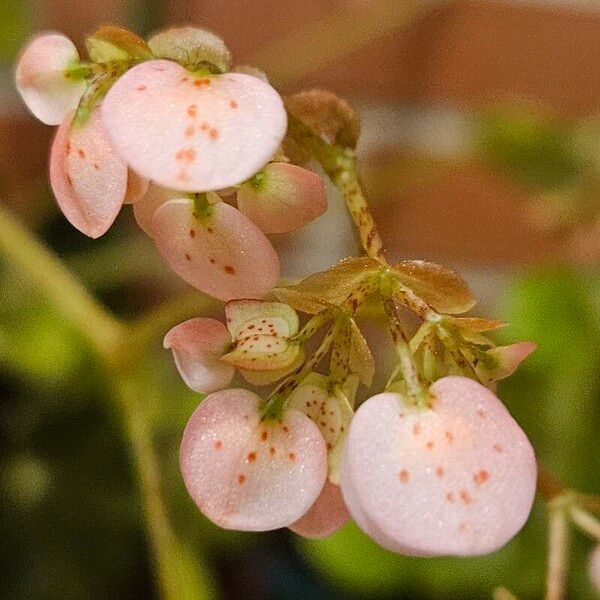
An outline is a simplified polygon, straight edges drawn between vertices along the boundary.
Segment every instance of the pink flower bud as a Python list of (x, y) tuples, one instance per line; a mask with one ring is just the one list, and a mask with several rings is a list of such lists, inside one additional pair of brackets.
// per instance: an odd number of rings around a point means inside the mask
[(59, 125), (71, 111), (75, 110), (87, 86), (85, 79), (71, 77), (68, 73), (69, 67), (76, 65), (79, 60), (77, 49), (71, 41), (63, 35), (55, 33), (47, 33), (38, 36), (30, 42), (21, 55), (16, 70), (16, 86), (29, 110), (41, 121), (49, 125)]

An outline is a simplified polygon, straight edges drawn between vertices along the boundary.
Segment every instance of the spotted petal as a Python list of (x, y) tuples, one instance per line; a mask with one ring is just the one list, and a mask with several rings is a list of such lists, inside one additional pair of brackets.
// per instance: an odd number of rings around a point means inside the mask
[(295, 230), (314, 220), (327, 210), (327, 199), (323, 181), (315, 172), (287, 163), (270, 163), (256, 176), (239, 188), (237, 194), (237, 203), (239, 210), (246, 214), (264, 233), (283, 233)]
[(77, 50), (73, 43), (63, 35), (55, 33), (47, 33), (39, 36), (29, 43), (20, 57), (16, 70), (16, 87), (30, 111), (41, 121), (48, 125), (58, 125), (76, 108), (87, 86), (85, 79), (68, 75), (67, 70), (78, 63), (79, 57)]
[(338, 485), (326, 482), (322, 492), (319, 497), (310, 509), (303, 517), (288, 527), (294, 532), (304, 537), (315, 539), (324, 538), (332, 534), (343, 526), (349, 520), (350, 515), (343, 499), (341, 491)]
[(242, 339), (250, 335), (273, 335), (283, 338), (291, 337), (298, 332), (299, 320), (295, 311), (285, 303), (249, 300), (235, 300), (227, 303), (225, 311), (227, 326), (233, 339)]
[(589, 572), (590, 580), (595, 587), (600, 593), (600, 546), (597, 546), (592, 552), (589, 559)]
[(164, 259), (172, 270), (191, 285), (212, 296), (225, 301), (237, 298), (261, 298), (275, 285), (279, 275), (279, 262), (276, 252), (262, 232), (236, 209), (221, 201), (212, 207), (210, 217), (195, 218), (193, 201), (186, 199), (176, 199), (163, 204), (154, 214), (152, 226), (152, 237)]
[(209, 76), (196, 76), (177, 64), (166, 60), (157, 60), (143, 63), (129, 70), (112, 86), (102, 105), (104, 123), (118, 151), (135, 171), (165, 187), (194, 192), (214, 190), (238, 184), (250, 178), (265, 165), (278, 148), (286, 129), (286, 116), (281, 99), (273, 88), (255, 77), (237, 73)]
[(250, 391), (234, 389), (217, 392), (207, 397), (193, 414), (185, 430), (180, 451), (180, 464), (185, 484), (191, 496), (205, 516), (221, 527), (249, 531), (264, 531), (288, 526), (304, 515), (318, 498), (324, 486), (327, 468), (325, 443), (317, 427), (304, 414), (294, 410), (285, 411), (281, 420), (262, 420), (260, 409), (261, 399)]
[(114, 221), (120, 210), (126, 193), (128, 176), (127, 167), (115, 152), (106, 135), (97, 109), (95, 109), (83, 125), (72, 125), (72, 116), (67, 117), (58, 129), (52, 147), (50, 161), (50, 182), (57, 201), (66, 218), (80, 231), (91, 237), (96, 238), (104, 234)]
[(385, 393), (374, 396), (361, 406), (354, 417), (346, 441), (342, 465), (341, 485), (345, 501), (358, 525), (379, 544), (392, 551), (413, 555), (477, 555), (492, 552), (508, 542), (521, 528), (529, 515), (536, 489), (536, 462), (532, 447), (524, 433), (492, 392), (473, 380), (462, 377), (444, 377), (430, 387), (434, 398), (432, 409), (409, 408), (399, 394)]
[(164, 348), (172, 350), (177, 369), (188, 387), (195, 391), (203, 393), (211, 393), (227, 386), (232, 380), (235, 370), (232, 366), (223, 362), (219, 359), (226, 351), (231, 342), (230, 334), (223, 323), (209, 318), (194, 318), (181, 323), (171, 329), (164, 338)]

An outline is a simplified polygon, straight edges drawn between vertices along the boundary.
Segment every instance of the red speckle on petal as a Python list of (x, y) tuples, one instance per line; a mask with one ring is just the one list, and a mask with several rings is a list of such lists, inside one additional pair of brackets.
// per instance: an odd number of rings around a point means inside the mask
[(472, 503), (473, 501), (472, 497), (469, 492), (465, 490), (461, 490), (460, 493), (460, 498), (463, 503), (463, 504), (468, 505)]
[(250, 462), (254, 462), (256, 459), (256, 453), (254, 452), (250, 452), (247, 457), (247, 461)]
[(184, 77), (180, 80), (184, 83), (188, 82), (189, 80), (189, 78), (188, 77)]
[(187, 253), (183, 256), (185, 256), (186, 260), (190, 261), (192, 260), (190, 255)]
[(444, 468), (442, 467), (438, 467), (436, 470), (436, 476), (440, 478), (441, 478), (444, 476), (445, 472)]
[(446, 440), (447, 438), (448, 443), (452, 443), (454, 440), (454, 436), (450, 431), (446, 431), (445, 434)]
[(454, 503), (455, 501), (454, 493), (453, 492), (449, 492), (446, 494), (446, 498), (449, 503)]
[(68, 142), (66, 148), (66, 154), (69, 155), (71, 154), (72, 148), (71, 144), (72, 143)]
[(214, 140), (218, 139), (219, 135), (219, 131), (217, 129), (213, 128), (212, 127), (209, 131), (209, 135), (210, 139)]
[(195, 230), (191, 229), (190, 228), (189, 234), (192, 239), (195, 235)]
[(432, 450), (434, 447), (434, 442), (432, 441), (428, 441), (426, 445), (426, 447), (428, 450)]
[(275, 447), (270, 447), (269, 450), (269, 454), (272, 456), (274, 456), (276, 452), (276, 451)]
[(136, 87), (135, 89), (139, 91), (143, 91), (147, 89), (147, 86), (142, 84), (137, 86)]
[(481, 418), (485, 418), (485, 414), (483, 410), (478, 410), (476, 414)]
[(193, 104), (189, 106), (188, 105), (187, 111), (188, 115), (192, 117), (195, 117), (197, 114), (197, 105)]
[(177, 152), (175, 156), (176, 160), (180, 161), (189, 162), (194, 162), (196, 158), (197, 154), (195, 148), (189, 148), (187, 149), (183, 149)]
[(210, 256), (209, 261), (211, 264), (215, 264), (216, 262), (216, 261), (212, 256), (211, 258)]
[(238, 477), (238, 482), (241, 486), (242, 485), (246, 482), (246, 476), (242, 474), (241, 473)]
[(203, 79), (195, 79), (193, 83), (194, 87), (199, 88), (210, 86), (210, 79), (206, 78), (201, 78)]
[(463, 533), (467, 531), (467, 527), (466, 523), (461, 523), (459, 526), (459, 531)]
[(177, 178), (180, 181), (185, 182), (189, 180), (189, 176), (188, 173), (183, 170), (178, 173)]
[(490, 475), (489, 475), (488, 471), (484, 470), (482, 470), (472, 476), (474, 480), (477, 485), (481, 485), (489, 480)]
[(226, 273), (230, 275), (234, 275), (235, 273), (235, 268), (230, 265), (225, 265), (223, 268), (223, 269)]
[(286, 433), (290, 432), (289, 431), (289, 428), (288, 427), (284, 425), (282, 428), (282, 430)]
[(296, 457), (295, 454), (296, 453), (290, 452), (288, 455), (290, 461), (294, 462)]
[(208, 227), (207, 228), (207, 232), (209, 233), (213, 233), (214, 230), (212, 229), (214, 228)]
[(100, 165), (98, 163), (94, 163), (94, 165), (93, 166), (96, 171), (99, 171), (100, 169)]
[(265, 429), (265, 431), (262, 431), (261, 435), (261, 439), (264, 441), (266, 441), (268, 437), (268, 433)]
[(78, 150), (78, 154), (81, 159), (84, 159), (86, 155), (84, 150), (80, 148)]
[(206, 122), (202, 122), (202, 123), (200, 126), (200, 130), (203, 132), (208, 132), (210, 129), (210, 127), (208, 123)]
[(215, 450), (219, 450), (222, 446), (222, 442), (220, 440), (216, 440), (218, 441), (215, 441), (213, 446)]
[(230, 102), (230, 107), (234, 109), (238, 108), (238, 103), (234, 100), (232, 99)]
[(185, 133), (186, 137), (193, 137), (195, 131), (195, 127), (193, 125), (186, 127)]
[(420, 424), (416, 423), (417, 424), (414, 424), (412, 431), (415, 436), (420, 434), (421, 430), (421, 428)]
[(504, 450), (503, 449), (502, 446), (498, 444), (494, 444), (493, 448), (495, 452), (500, 453)]
[(399, 478), (401, 482), (405, 484), (409, 482), (410, 478), (410, 473), (406, 470), (402, 469), (399, 473)]

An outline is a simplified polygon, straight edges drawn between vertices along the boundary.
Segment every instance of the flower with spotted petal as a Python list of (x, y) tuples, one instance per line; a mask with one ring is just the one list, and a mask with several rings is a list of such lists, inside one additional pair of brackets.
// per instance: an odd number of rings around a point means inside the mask
[(490, 390), (469, 378), (452, 376), (440, 379), (431, 386), (432, 406), (422, 409), (409, 405), (400, 394), (384, 393), (372, 397), (359, 408), (352, 422), (346, 441), (342, 463), (341, 486), (345, 502), (358, 525), (381, 546), (399, 553), (422, 556), (459, 555), (478, 555), (492, 552), (506, 543), (521, 529), (530, 512), (536, 490), (536, 461), (530, 442), (502, 404)]
[(327, 462), (325, 442), (316, 426), (306, 415), (294, 409), (285, 410), (279, 419), (267, 418), (261, 413), (262, 401), (257, 395), (243, 389), (231, 389), (214, 393), (207, 397), (193, 414), (185, 429), (180, 451), (180, 465), (184, 481), (190, 495), (206, 517), (223, 528), (251, 531), (264, 531), (289, 526), (306, 514), (322, 492), (326, 480)]

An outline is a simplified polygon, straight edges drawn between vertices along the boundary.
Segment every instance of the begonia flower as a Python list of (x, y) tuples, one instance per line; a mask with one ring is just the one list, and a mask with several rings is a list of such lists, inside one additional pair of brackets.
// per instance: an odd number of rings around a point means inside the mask
[(342, 463), (341, 486), (345, 502), (358, 525), (382, 547), (404, 554), (423, 556), (487, 554), (504, 545), (521, 529), (530, 512), (536, 489), (536, 460), (530, 442), (504, 406), (490, 390), (469, 378), (452, 376), (440, 379), (431, 386), (432, 406), (421, 409), (410, 405), (399, 393), (383, 393), (372, 397), (357, 410), (347, 435)]
[(108, 92), (102, 104), (103, 122), (118, 152), (136, 172), (164, 187), (191, 192), (201, 192), (215, 190), (242, 183), (259, 171), (277, 151), (286, 131), (287, 119), (281, 98), (271, 86), (255, 77), (238, 73), (215, 75), (208, 73), (193, 73), (170, 60), (153, 60), (135, 66), (118, 79)]
[[(210, 393), (228, 386), (237, 367), (244, 377), (252, 379), (252, 383), (264, 385), (278, 379), (294, 368), (301, 353), (300, 345), (289, 341), (298, 332), (298, 318), (294, 310), (282, 303), (241, 300), (228, 302), (225, 309), (227, 325), (213, 319), (201, 318), (190, 319), (172, 328), (164, 338), (164, 348), (172, 349), (177, 368), (188, 387), (201, 393)], [(260, 383), (251, 377), (256, 374), (262, 375), (263, 379)]]
[(323, 490), (327, 472), (327, 459), (325, 442), (318, 428), (306, 415), (294, 409), (284, 410), (280, 419), (264, 417), (261, 411), (262, 400), (250, 391), (239, 389), (229, 389), (212, 394), (203, 401), (193, 414), (185, 429), (180, 450), (180, 465), (184, 481), (190, 495), (206, 517), (223, 528), (251, 531), (264, 531), (288, 526), (300, 519), (313, 505)]

